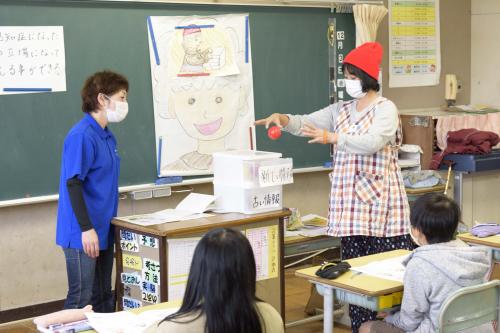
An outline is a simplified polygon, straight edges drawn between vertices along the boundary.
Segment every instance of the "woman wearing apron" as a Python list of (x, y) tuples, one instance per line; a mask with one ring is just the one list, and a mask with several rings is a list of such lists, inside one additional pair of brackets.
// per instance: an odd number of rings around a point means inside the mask
[[(289, 115), (276, 113), (264, 119), (256, 121), (256, 125), (268, 126), (273, 123), (294, 135), (304, 136), (310, 138), (309, 143), (333, 144), (333, 170), (330, 175), (331, 189), (329, 201), (328, 234), (341, 238), (341, 250), (342, 260), (398, 249), (413, 249), (414, 245), (409, 235), (409, 207), (397, 158), (397, 152), (402, 141), (402, 132), (397, 108), (392, 102), (378, 95), (380, 87), (378, 81), (379, 71), (383, 50), (379, 43), (366, 43), (351, 51), (346, 57), (343, 66), (347, 93), (354, 99), (350, 101), (336, 103), (308, 115)], [(375, 319), (377, 313), (357, 306), (350, 306), (349, 311), (353, 332), (357, 333), (360, 325), (366, 321)]]

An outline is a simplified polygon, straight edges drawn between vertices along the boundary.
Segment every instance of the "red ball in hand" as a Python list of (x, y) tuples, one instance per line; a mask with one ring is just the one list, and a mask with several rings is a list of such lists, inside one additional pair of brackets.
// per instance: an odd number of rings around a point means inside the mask
[(276, 140), (281, 137), (281, 128), (277, 126), (273, 126), (268, 129), (268, 137), (273, 140)]

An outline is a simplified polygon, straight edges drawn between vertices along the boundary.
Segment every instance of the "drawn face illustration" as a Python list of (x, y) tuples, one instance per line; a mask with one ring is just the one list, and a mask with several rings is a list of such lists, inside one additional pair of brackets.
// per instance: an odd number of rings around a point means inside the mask
[(191, 137), (203, 141), (216, 140), (225, 137), (233, 129), (239, 114), (239, 91), (227, 86), (198, 90), (194, 89), (185, 91), (181, 91), (171, 95), (171, 106), (178, 120), (185, 131)]
[(202, 41), (201, 36), (201, 32), (190, 32), (192, 33), (188, 33), (183, 36), (182, 45), (184, 49), (184, 51), (188, 54), (195, 54), (198, 50), (200, 46)]

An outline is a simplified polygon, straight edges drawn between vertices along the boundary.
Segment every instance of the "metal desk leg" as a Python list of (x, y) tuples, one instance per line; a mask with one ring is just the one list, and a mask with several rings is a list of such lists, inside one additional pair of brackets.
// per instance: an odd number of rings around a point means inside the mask
[(464, 172), (459, 171), (454, 173), (454, 197), (455, 203), (456, 201), (459, 206), (462, 211), (463, 207), (462, 205), (463, 203), (463, 176)]
[(323, 291), (324, 293), (323, 298), (324, 296), (324, 320), (323, 318), (324, 333), (333, 333), (334, 319), (334, 314), (333, 310), (334, 304), (333, 293), (333, 289), (326, 287), (325, 286)]

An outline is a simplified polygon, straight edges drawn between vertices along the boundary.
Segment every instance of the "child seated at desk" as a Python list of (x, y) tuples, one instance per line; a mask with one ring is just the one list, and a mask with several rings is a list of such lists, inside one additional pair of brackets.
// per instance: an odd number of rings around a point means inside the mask
[[(460, 219), (460, 209), (454, 201), (441, 194), (428, 194), (418, 199), (415, 203), (411, 212), (411, 236), (419, 246), (407, 259), (404, 280), (404, 293), (400, 311), (385, 317), (384, 321), (372, 321), (364, 323), (361, 327), (360, 333), (390, 333), (413, 332), (424, 333), (435, 332), (438, 326), (438, 320), (442, 305), (448, 296), (460, 288), (485, 283), (490, 267), (490, 257), (486, 248), (480, 247), (471, 247), (459, 240), (454, 240), (455, 233)], [(386, 314), (381, 313), (381, 317)]]
[(147, 332), (204, 333), (236, 332), (241, 333), (284, 333), (283, 321), (279, 313), (270, 305), (259, 300), (256, 296), (256, 267), (253, 252), (250, 244), (246, 237), (239, 231), (225, 228), (218, 228), (207, 233), (200, 241), (196, 247), (191, 265), (184, 297), (182, 304), (178, 312), (168, 316), (159, 323), (155, 324), (148, 328)]

